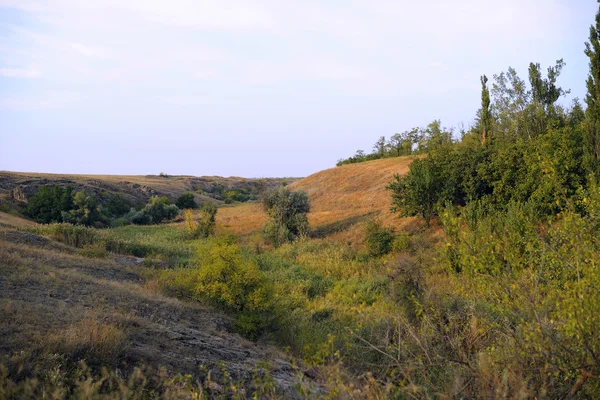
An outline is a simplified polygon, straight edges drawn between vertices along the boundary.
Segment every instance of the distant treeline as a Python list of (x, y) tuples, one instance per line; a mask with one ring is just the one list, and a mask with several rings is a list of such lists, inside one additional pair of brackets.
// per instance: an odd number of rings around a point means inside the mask
[[(426, 153), (431, 147), (446, 143), (451, 143), (453, 139), (455, 129), (451, 128), (441, 127), (441, 120), (435, 120), (424, 128), (414, 128), (410, 130), (394, 134), (388, 139), (384, 136), (380, 137), (373, 146), (373, 151), (368, 154), (361, 150), (357, 150), (356, 154), (346, 159), (341, 159), (337, 161), (337, 166), (356, 163), (384, 158)], [(464, 130), (461, 130), (461, 135), (464, 135)]]
[(181, 209), (199, 207), (194, 199), (193, 193), (186, 192), (177, 199), (176, 204), (172, 204), (167, 197), (152, 196), (147, 204), (133, 205), (122, 198), (118, 193), (105, 202), (100, 201), (96, 196), (89, 194), (83, 189), (75, 193), (73, 186), (62, 187), (58, 185), (45, 185), (40, 188), (36, 194), (29, 199), (25, 214), (39, 223), (58, 223), (65, 222), (79, 225), (92, 226), (100, 228), (108, 226), (120, 226), (130, 224), (144, 225), (155, 224), (174, 219), (180, 214)]

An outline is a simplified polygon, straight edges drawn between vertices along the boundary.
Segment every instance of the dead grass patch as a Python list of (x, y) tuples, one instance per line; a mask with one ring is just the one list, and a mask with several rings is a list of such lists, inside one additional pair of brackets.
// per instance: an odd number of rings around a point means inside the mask
[(87, 314), (83, 319), (75, 323), (63, 330), (49, 334), (47, 339), (48, 347), (53, 351), (67, 356), (72, 359), (79, 359), (94, 360), (104, 363), (114, 363), (126, 348), (127, 340), (127, 336), (123, 324), (110, 319), (105, 316), (98, 315), (92, 312)]

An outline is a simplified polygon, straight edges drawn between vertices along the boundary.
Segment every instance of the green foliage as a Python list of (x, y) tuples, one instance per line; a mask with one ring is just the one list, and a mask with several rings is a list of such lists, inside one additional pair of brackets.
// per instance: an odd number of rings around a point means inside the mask
[(110, 199), (107, 203), (105, 209), (107, 214), (113, 218), (117, 218), (121, 217), (130, 211), (131, 206), (118, 194)]
[(171, 204), (167, 197), (152, 196), (149, 202), (142, 210), (138, 211), (132, 209), (126, 218), (133, 224), (139, 225), (158, 224), (166, 220), (171, 220), (178, 216), (180, 211), (176, 205)]
[(595, 25), (590, 26), (589, 42), (586, 42), (585, 53), (590, 60), (589, 65), (590, 68), (588, 77), (586, 81), (587, 93), (585, 99), (587, 106), (585, 113), (585, 134), (584, 138), (585, 154), (585, 164), (588, 172), (598, 178), (600, 175), (600, 9), (595, 16)]
[(37, 222), (41, 223), (62, 222), (63, 218), (62, 213), (71, 211), (74, 207), (73, 198), (73, 187), (69, 186), (65, 189), (59, 186), (51, 186), (45, 185), (40, 188), (37, 193), (28, 200), (28, 204), (26, 214), (32, 218)]
[(506, 343), (496, 343), (490, 354), (498, 368), (505, 364), (509, 369), (524, 368), (537, 372), (529, 376), (529, 385), (537, 390), (544, 390), (549, 397), (558, 397), (576, 387), (584, 398), (600, 389), (597, 381), (589, 381), (583, 388), (577, 382), (584, 377), (597, 374), (600, 368), (596, 355), (600, 349), (600, 337), (596, 328), (600, 322), (595, 308), (599, 299), (600, 275), (596, 267), (600, 248), (597, 214), (594, 210), (600, 195), (598, 189), (592, 188), (583, 202), (588, 218), (567, 210), (539, 227), (534, 219), (531, 204), (510, 203), (505, 212), (498, 212), (480, 202), (470, 204), (457, 215), (455, 209), (447, 208), (442, 216), (448, 242), (445, 247), (448, 263), (458, 276), (462, 288), (458, 291), (466, 298), (485, 303), (510, 322), (510, 326), (498, 325), (494, 328), (500, 335), (511, 339)]
[(77, 224), (89, 226), (95, 225), (102, 228), (107, 221), (107, 218), (104, 214), (95, 196), (87, 195), (84, 189), (75, 194), (73, 199), (74, 207), (73, 209), (67, 212), (64, 211), (61, 213), (62, 221)]
[(429, 157), (425, 159), (416, 159), (410, 166), (410, 170), (408, 175), (404, 177), (396, 174), (393, 179), (386, 188), (392, 192), (392, 212), (398, 212), (404, 216), (422, 215), (428, 227), (432, 216), (433, 216), (436, 204), (437, 203), (442, 185), (440, 177), (440, 172), (435, 164)]
[(365, 237), (364, 241), (368, 254), (375, 257), (387, 254), (392, 251), (395, 238), (394, 229), (390, 227), (384, 227), (381, 222), (375, 219), (371, 219), (366, 224), (364, 228)]
[(309, 229), (307, 217), (310, 207), (308, 195), (304, 192), (295, 192), (283, 187), (264, 192), (261, 201), (263, 206), (269, 217), (269, 221), (265, 229), (265, 236), (276, 246), (288, 242), (308, 233)]
[(491, 127), (492, 117), (490, 107), (490, 94), (487, 86), (488, 78), (484, 74), (481, 78), (482, 91), (481, 98), (481, 106), (479, 118), (479, 122), (480, 126), (479, 129), (481, 133), (481, 143), (484, 144), (489, 140), (491, 140)]
[(216, 222), (217, 207), (212, 204), (206, 203), (201, 210), (199, 218), (195, 220), (192, 213), (189, 209), (185, 210), (184, 216), (187, 230), (193, 238), (206, 238), (213, 235), (215, 230)]
[(213, 239), (200, 243), (192, 267), (175, 269), (159, 272), (159, 279), (162, 285), (167, 291), (182, 297), (190, 297), (212, 304), (237, 315), (236, 326), (239, 332), (247, 337), (254, 339), (267, 327), (272, 316), (273, 298), (273, 288), (254, 260), (248, 257), (240, 246), (227, 240), (219, 239)]
[(195, 201), (194, 194), (190, 192), (185, 192), (178, 198), (175, 204), (180, 209), (194, 209), (198, 207), (197, 203)]

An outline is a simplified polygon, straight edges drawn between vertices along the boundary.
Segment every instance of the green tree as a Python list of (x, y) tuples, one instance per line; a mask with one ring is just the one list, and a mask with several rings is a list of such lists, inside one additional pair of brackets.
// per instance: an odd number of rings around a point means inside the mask
[(186, 192), (179, 196), (179, 197), (176, 202), (177, 207), (181, 209), (194, 209), (198, 207), (194, 197), (194, 194), (190, 192)]
[(74, 207), (71, 211), (62, 211), (62, 221), (71, 223), (91, 226), (99, 222), (102, 223), (106, 222), (106, 217), (103, 213), (96, 197), (88, 194), (83, 189), (74, 195), (73, 200)]
[(585, 151), (585, 161), (588, 172), (598, 178), (600, 174), (600, 9), (595, 16), (595, 25), (590, 26), (589, 42), (586, 42), (585, 54), (589, 59), (589, 74), (586, 82), (587, 92), (585, 99), (587, 106), (586, 112), (584, 145)]
[(387, 189), (392, 192), (392, 203), (391, 212), (397, 212), (402, 216), (410, 216), (421, 215), (429, 228), (431, 218), (434, 214), (435, 207), (439, 197), (440, 190), (442, 186), (438, 169), (431, 159), (427, 158), (425, 159), (417, 159), (410, 165), (409, 172), (406, 176), (394, 175), (394, 179), (388, 184)]
[(422, 130), (420, 138), (419, 149), (424, 152), (429, 152), (443, 146), (447, 145), (452, 144), (452, 130), (448, 130), (447, 128), (442, 128), (440, 120), (434, 120), (423, 130)]
[(405, 145), (405, 140), (404, 134), (397, 133), (393, 135), (392, 135), (389, 140), (388, 145), (393, 152), (394, 152), (396, 156), (400, 156), (402, 154), (404, 145)]
[(309, 228), (307, 214), (310, 210), (310, 205), (308, 196), (306, 192), (300, 191), (294, 192), (284, 187), (280, 187), (265, 192), (261, 199), (262, 204), (269, 217), (269, 221), (265, 229), (265, 233), (268, 239), (276, 246), (293, 240), (304, 234), (308, 234)]
[(376, 154), (381, 158), (385, 157), (386, 149), (386, 141), (385, 136), (381, 136), (374, 145), (373, 149), (375, 154)]
[(110, 199), (106, 205), (106, 210), (108, 214), (112, 217), (118, 217), (122, 216), (127, 213), (130, 209), (130, 205), (123, 199), (121, 195), (117, 194)]
[(482, 89), (481, 96), (480, 126), (481, 136), (481, 142), (484, 146), (488, 140), (490, 140), (489, 136), (491, 135), (491, 123), (492, 117), (490, 107), (490, 95), (489, 90), (487, 86), (488, 79), (486, 75), (482, 75), (481, 78)]
[(53, 186), (45, 185), (40, 188), (37, 193), (28, 200), (28, 204), (26, 214), (39, 223), (63, 222), (62, 213), (71, 211), (74, 207), (73, 198), (73, 187), (69, 186), (65, 189), (57, 185)]

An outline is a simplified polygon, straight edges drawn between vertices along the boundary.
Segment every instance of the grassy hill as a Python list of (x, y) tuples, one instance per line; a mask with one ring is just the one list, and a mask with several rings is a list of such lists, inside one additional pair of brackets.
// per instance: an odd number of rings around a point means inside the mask
[[(114, 368), (129, 377), (135, 367), (148, 368), (138, 378), (144, 381), (156, 380), (167, 385), (166, 377), (190, 374), (198, 379), (202, 367), (212, 372), (213, 378), (223, 383), (222, 368), (227, 371), (233, 384), (255, 380), (257, 371), (268, 364), (271, 376), (276, 377), (268, 383), (281, 394), (290, 392), (296, 381), (294, 369), (275, 348), (253, 344), (232, 332), (232, 318), (194, 302), (184, 302), (164, 295), (143, 276), (144, 266), (141, 258), (107, 252), (91, 247), (77, 248), (34, 233), (37, 224), (0, 212), (0, 339), (0, 365), (5, 364), (9, 376), (19, 378), (26, 391), (41, 390), (35, 393), (53, 393), (51, 398), (62, 398), (62, 385), (40, 388), (33, 376), (44, 378), (48, 370), (55, 373), (57, 382), (82, 379), (78, 384), (85, 394), (81, 398), (102, 393), (102, 381), (86, 381), (86, 377), (73, 377), (79, 374), (98, 373), (100, 367)], [(0, 373), (0, 397), (7, 398), (15, 387)], [(162, 378), (158, 370), (159, 366), (166, 368), (168, 375)], [(120, 381), (118, 376), (106, 376), (102, 379)], [(119, 384), (137, 386), (141, 383), (128, 381)], [(77, 360), (85, 360), (88, 367), (81, 367)], [(175, 385), (170, 389), (176, 393), (181, 387)]]
[(0, 202), (25, 201), (37, 192), (41, 186), (48, 185), (73, 186), (76, 191), (84, 189), (104, 202), (117, 194), (132, 205), (145, 204), (152, 195), (168, 197), (173, 203), (183, 192), (193, 192), (197, 203), (209, 202), (219, 204), (227, 202), (228, 196), (236, 195), (253, 200), (261, 189), (277, 186), (284, 182), (293, 182), (294, 178), (259, 178), (250, 179), (235, 177), (222, 177), (210, 176), (206, 177), (153, 175), (85, 175), (29, 173), (0, 171)]
[[(391, 203), (390, 193), (385, 189), (394, 174), (406, 174), (413, 157), (397, 157), (341, 166), (325, 170), (296, 181), (289, 186), (291, 190), (303, 190), (308, 193), (311, 204), (311, 211), (308, 216), (314, 237), (328, 237), (356, 244), (362, 237), (360, 226), (368, 218), (377, 217), (387, 224), (400, 228), (409, 223), (415, 223), (415, 219), (399, 219), (389, 211)], [(233, 207), (219, 209), (218, 223), (244, 236), (262, 228), (266, 222), (266, 216), (259, 204), (244, 204)]]

